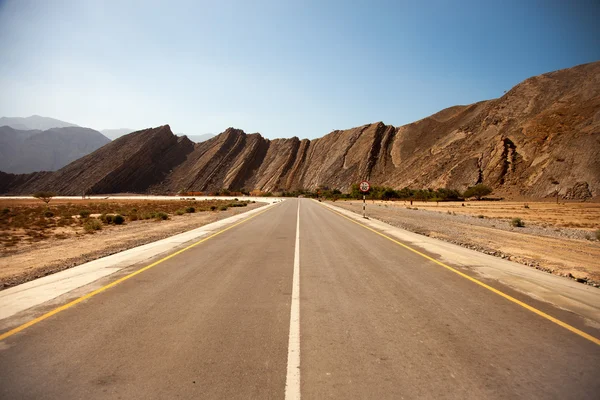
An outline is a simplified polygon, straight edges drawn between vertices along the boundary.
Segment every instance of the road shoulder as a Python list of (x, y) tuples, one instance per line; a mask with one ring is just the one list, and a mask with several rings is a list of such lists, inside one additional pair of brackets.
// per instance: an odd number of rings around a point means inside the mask
[[(10, 318), (22, 312), (50, 301), (77, 289), (81, 288), (94, 282), (132, 266), (166, 254), (228, 226), (273, 207), (276, 203), (271, 204), (229, 217), (180, 234), (130, 249), (105, 257), (44, 277), (4, 290), (0, 292), (0, 321)], [(94, 289), (90, 286), (89, 291)]]
[(600, 291), (596, 288), (578, 283), (568, 279), (525, 267), (517, 263), (491, 256), (450, 243), (404, 230), (374, 219), (364, 219), (360, 215), (333, 205), (320, 203), (324, 206), (411, 246), (435, 254), (440, 261), (453, 265), (467, 268), (479, 276), (498, 281), (517, 291), (565, 310), (576, 313), (586, 319), (586, 323), (595, 328), (600, 328)]

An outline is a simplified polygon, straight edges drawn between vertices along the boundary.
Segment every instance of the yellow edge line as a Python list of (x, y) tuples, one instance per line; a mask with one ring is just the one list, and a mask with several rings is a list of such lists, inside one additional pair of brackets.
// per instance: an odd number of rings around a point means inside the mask
[(332, 212), (387, 239), (403, 247), (408, 250), (425, 258), (445, 268), (478, 285), (487, 289), (496, 294), (501, 296), (510, 301), (568, 330), (600, 346), (600, 339), (590, 335), (562, 321), (547, 314), (542, 311), (519, 300), (472, 277), (429, 256), (380, 232), (365, 225), (330, 208), (324, 205), (322, 205)]
[(133, 272), (89, 293), (50, 311), (34, 319), (19, 326), (0, 335), (0, 341), (1, 341), (22, 331), (60, 312), (70, 308), (81, 302), (97, 295), (104, 291), (121, 283), (182, 253), (229, 230), (262, 214), (270, 210), (273, 207), (270, 207), (265, 210), (259, 212), (215, 233), (192, 244), (153, 263)]

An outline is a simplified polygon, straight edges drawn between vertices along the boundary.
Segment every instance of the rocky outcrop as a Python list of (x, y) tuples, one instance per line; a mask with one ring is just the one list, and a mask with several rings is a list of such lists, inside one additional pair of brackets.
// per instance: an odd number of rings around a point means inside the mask
[(36, 189), (53, 190), (64, 194), (132, 192), (175, 193), (181, 190), (206, 192), (220, 189), (273, 191), (317, 188), (321, 186), (346, 190), (354, 183), (366, 178), (374, 184), (394, 187), (431, 188), (444, 187), (462, 190), (468, 186), (483, 183), (493, 187), (498, 194), (543, 197), (553, 196), (558, 191), (561, 196), (580, 199), (600, 195), (600, 61), (542, 75), (526, 80), (498, 99), (445, 109), (429, 117), (401, 127), (395, 127), (379, 122), (345, 130), (337, 130), (315, 140), (293, 138), (269, 140), (257, 133), (251, 134), (232, 128), (205, 142), (194, 144), (186, 138), (178, 138), (165, 126), (129, 134), (52, 174), (28, 178), (14, 178), (1, 191), (15, 193), (28, 193)]
[(162, 181), (175, 167), (183, 162), (187, 154), (193, 151), (194, 144), (185, 137), (179, 138), (172, 133), (168, 125), (136, 132), (109, 143), (93, 153), (79, 159), (56, 172), (35, 177), (8, 191), (16, 193), (31, 193), (41, 190), (53, 191), (60, 194), (69, 195), (127, 192), (147, 192), (152, 185)]

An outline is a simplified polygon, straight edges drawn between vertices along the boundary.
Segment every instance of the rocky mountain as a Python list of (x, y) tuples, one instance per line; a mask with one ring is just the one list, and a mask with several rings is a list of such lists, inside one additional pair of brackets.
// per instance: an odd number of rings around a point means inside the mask
[[(106, 129), (99, 131), (104, 135), (110, 139), (114, 140), (122, 136), (126, 135), (135, 131), (134, 129), (124, 128), (119, 129)], [(194, 135), (185, 135), (181, 133), (178, 133), (177, 136), (187, 136), (188, 139), (195, 143), (199, 143), (210, 139), (216, 136), (212, 134)]]
[(54, 173), (44, 174), (34, 174), (26, 176), (17, 175), (5, 176), (5, 179), (13, 181), (19, 187), (18, 192), (27, 193), (39, 190), (48, 190), (67, 195), (80, 195), (88, 193), (141, 192), (147, 191), (148, 187), (162, 180), (176, 166), (184, 162), (187, 154), (194, 150), (194, 145), (188, 138), (179, 138), (171, 132), (170, 127), (166, 125), (158, 128), (139, 131), (117, 139), (107, 144), (98, 150), (75, 161)]
[(201, 135), (186, 135), (189, 139), (195, 143), (200, 143), (208, 140), (216, 136), (212, 134), (203, 134)]
[(122, 136), (126, 135), (135, 131), (134, 129), (125, 128), (121, 128), (119, 129), (105, 129), (100, 131), (102, 134), (112, 140), (114, 140)]
[(374, 184), (394, 187), (431, 188), (444, 187), (462, 190), (480, 182), (492, 186), (500, 194), (540, 197), (552, 196), (557, 190), (566, 198), (581, 198), (600, 195), (600, 61), (538, 76), (525, 80), (500, 98), (468, 105), (452, 107), (410, 124), (396, 127), (379, 122), (345, 130), (337, 130), (315, 140), (293, 138), (269, 140), (257, 133), (251, 134), (232, 128), (209, 140), (195, 145), (187, 138), (179, 138), (165, 126), (127, 135), (54, 173), (4, 177), (9, 183), (0, 188), (6, 193), (30, 193), (44, 188), (66, 194), (80, 194), (85, 190), (95, 193), (136, 192), (159, 193), (175, 193), (182, 189), (192, 191), (210, 191), (224, 188), (272, 191), (316, 188), (322, 186), (344, 190), (362, 179), (368, 179)]
[(47, 130), (53, 128), (73, 127), (77, 127), (77, 125), (68, 122), (62, 121), (52, 118), (34, 115), (29, 117), (0, 117), (0, 126), (8, 126), (18, 130)]
[(87, 128), (74, 127), (54, 128), (43, 131), (39, 130), (18, 130), (3, 125), (0, 129), (0, 170), (9, 173), (28, 173), (38, 171), (55, 171), (76, 160), (98, 149), (110, 141), (110, 140), (98, 132)]

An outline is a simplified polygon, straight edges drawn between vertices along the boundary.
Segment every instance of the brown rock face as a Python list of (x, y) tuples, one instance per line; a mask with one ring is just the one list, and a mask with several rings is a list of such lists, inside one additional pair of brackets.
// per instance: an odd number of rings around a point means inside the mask
[(419, 121), (399, 127), (376, 123), (341, 131), (335, 131), (317, 140), (281, 139), (271, 140), (231, 128), (214, 138), (195, 145), (186, 138), (173, 135), (168, 126), (136, 132), (119, 139), (53, 173), (27, 177), (13, 176), (0, 186), (3, 192), (30, 193), (36, 190), (52, 190), (65, 194), (131, 192), (174, 193), (180, 190), (195, 191), (258, 189), (266, 191), (314, 189), (321, 185), (344, 190), (362, 179), (369, 179), (373, 184), (395, 187), (430, 188), (445, 187), (463, 190), (468, 186), (483, 183), (493, 187), (500, 193), (538, 197), (552, 196), (558, 189), (561, 195), (580, 199), (600, 195), (600, 61), (527, 79), (500, 98), (465, 106), (451, 107)]
[(179, 138), (172, 134), (169, 125), (156, 128), (144, 130), (133, 133), (109, 143), (98, 150), (80, 159), (53, 173), (41, 174), (35, 176), (11, 191), (17, 193), (31, 193), (41, 190), (49, 190), (65, 195), (75, 195), (105, 193), (134, 192), (147, 192), (151, 185), (161, 182), (172, 169), (183, 162), (187, 154), (193, 150), (194, 144), (185, 137)]

